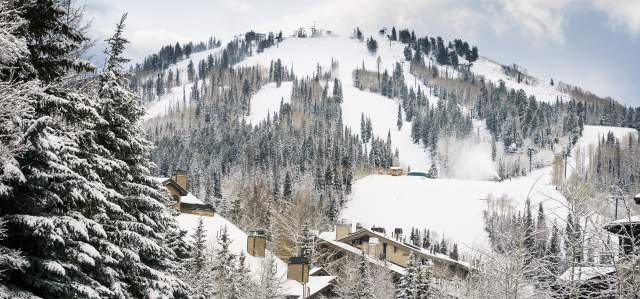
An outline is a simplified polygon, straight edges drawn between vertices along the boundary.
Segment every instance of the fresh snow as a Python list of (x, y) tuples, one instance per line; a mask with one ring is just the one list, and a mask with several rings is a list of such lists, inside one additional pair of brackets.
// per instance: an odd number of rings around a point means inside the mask
[[(199, 219), (202, 218), (207, 238), (207, 244), (212, 244), (217, 247), (217, 236), (222, 228), (226, 227), (231, 242), (229, 249), (232, 253), (238, 255), (242, 253), (246, 256), (246, 264), (251, 274), (257, 280), (259, 277), (264, 258), (249, 255), (246, 249), (247, 245), (247, 234), (239, 228), (229, 221), (217, 214), (213, 217), (188, 214), (182, 213), (176, 219), (181, 229), (187, 231), (186, 239), (190, 240), (198, 225)], [(287, 280), (287, 264), (267, 250), (267, 255), (272, 256), (275, 260), (277, 275), (284, 282), (283, 291), (285, 295), (302, 297), (303, 285), (294, 280)], [(307, 286), (311, 291), (311, 294), (327, 286), (334, 277), (320, 276), (310, 276)]]
[[(403, 51), (404, 45), (398, 42), (389, 43), (376, 36), (380, 43), (377, 54), (372, 55), (367, 51), (365, 43), (351, 38), (339, 36), (317, 38), (288, 38), (276, 47), (268, 48), (261, 54), (250, 57), (238, 64), (248, 66), (258, 64), (267, 66), (273, 61), (281, 59), (283, 64), (292, 69), (298, 77), (311, 76), (317, 71), (318, 64), (325, 71), (331, 70), (331, 59), (339, 63), (338, 71), (333, 75), (341, 80), (343, 89), (342, 115), (345, 126), (350, 127), (355, 134), (360, 132), (361, 113), (371, 118), (374, 134), (386, 140), (387, 132), (391, 133), (392, 145), (399, 150), (400, 166), (414, 170), (426, 171), (431, 163), (428, 153), (423, 146), (413, 143), (410, 133), (411, 129), (411, 123), (405, 121), (402, 128), (399, 132), (396, 125), (397, 117), (398, 101), (373, 93), (359, 90), (353, 86), (352, 72), (364, 64), (367, 70), (377, 70), (376, 60), (379, 55), (381, 59), (381, 72), (386, 69), (391, 73), (396, 63), (404, 60)], [(276, 91), (268, 87), (264, 93), (260, 92), (253, 97), (261, 100), (270, 97), (265, 103), (257, 103), (252, 99), (250, 120), (254, 122), (263, 118), (270, 109), (278, 106), (284, 91)], [(431, 103), (437, 101), (436, 97), (431, 96), (426, 86), (409, 73), (409, 64), (405, 61), (403, 68), (406, 82), (409, 87), (420, 87), (428, 97)], [(258, 108), (254, 113), (254, 103)]]
[(204, 202), (195, 196), (194, 197), (193, 193), (189, 192), (186, 196), (182, 196), (180, 197), (180, 201), (181, 203), (196, 204), (205, 204)]
[(291, 98), (293, 83), (291, 82), (282, 82), (281, 86), (278, 88), (275, 82), (271, 82), (261, 87), (259, 91), (251, 97), (249, 116), (247, 117), (247, 121), (253, 124), (257, 124), (275, 113), (279, 112), (281, 102), (285, 103), (289, 103)]
[(531, 198), (532, 210), (541, 201), (548, 214), (565, 217), (564, 199), (551, 183), (551, 167), (532, 171), (528, 176), (499, 182), (450, 179), (428, 179), (423, 177), (376, 175), (368, 176), (356, 181), (353, 188), (352, 197), (342, 214), (343, 218), (362, 223), (367, 227), (376, 226), (384, 227), (389, 231), (397, 227), (409, 232), (411, 228), (428, 229), (457, 243), (471, 247), (485, 246), (487, 239), (483, 226), (482, 211), (490, 204), (487, 200), (489, 193), (496, 197), (507, 195), (513, 199), (512, 206), (520, 212), (527, 197)]
[(578, 140), (572, 149), (571, 156), (568, 160), (567, 176), (571, 174), (575, 171), (576, 165), (576, 160), (577, 156), (576, 153), (578, 149), (581, 153), (581, 159), (585, 166), (588, 164), (588, 156), (589, 152), (593, 151), (598, 144), (599, 140), (606, 139), (608, 132), (612, 132), (616, 138), (621, 139), (627, 138), (629, 134), (638, 134), (637, 130), (631, 128), (604, 126), (597, 126), (585, 125), (582, 135)]
[(556, 100), (567, 101), (571, 98), (565, 93), (558, 91), (555, 86), (551, 86), (549, 80), (539, 80), (535, 85), (530, 85), (522, 83), (518, 83), (516, 79), (510, 77), (505, 74), (501, 65), (496, 62), (484, 57), (479, 57), (479, 59), (472, 64), (471, 71), (477, 75), (483, 76), (487, 80), (492, 82), (496, 85), (498, 85), (499, 80), (505, 81), (505, 87), (517, 90), (522, 89), (526, 92), (527, 96), (535, 96), (536, 100), (551, 103), (555, 102)]
[[(193, 83), (187, 83), (187, 70), (189, 61), (193, 62), (196, 69), (199, 62), (204, 59), (206, 60), (209, 55), (216, 56), (222, 52), (223, 47), (220, 47), (211, 49), (191, 54), (189, 58), (184, 59), (170, 66), (164, 71), (165, 81), (170, 69), (176, 75), (176, 70), (180, 70), (180, 77), (181, 85), (167, 90), (164, 95), (158, 97), (155, 102), (149, 104), (146, 108), (145, 120), (155, 117), (162, 116), (174, 111), (179, 107), (188, 106), (191, 90)], [(197, 83), (202, 83), (202, 80)]]

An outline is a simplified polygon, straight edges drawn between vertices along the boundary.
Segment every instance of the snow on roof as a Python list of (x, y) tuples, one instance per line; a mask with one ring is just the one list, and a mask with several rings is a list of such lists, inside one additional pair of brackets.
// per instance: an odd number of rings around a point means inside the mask
[(604, 226), (606, 227), (619, 225), (617, 224), (640, 224), (640, 215), (635, 215), (637, 216), (632, 216), (624, 218), (619, 219), (608, 223)]
[(199, 204), (204, 205), (205, 203), (201, 200), (195, 196), (194, 197), (193, 193), (189, 192), (186, 196), (182, 196), (180, 197), (180, 201), (181, 203), (194, 204)]
[(439, 253), (432, 253), (425, 249), (405, 242), (400, 242), (393, 239), (384, 234), (370, 230), (369, 229), (364, 228), (354, 233), (355, 234), (362, 232), (364, 232), (375, 235), (388, 240), (395, 243), (409, 248), (414, 251), (418, 252), (426, 256), (433, 258), (433, 259), (445, 261), (454, 264), (458, 264), (468, 269), (472, 268), (470, 264), (466, 262), (454, 260), (447, 255)]
[(609, 266), (596, 266), (590, 267), (584, 266), (586, 267), (576, 267), (567, 269), (559, 278), (560, 280), (567, 281), (585, 281), (596, 277), (613, 273), (616, 271), (615, 267)]
[[(232, 223), (219, 215), (212, 216), (203, 216), (181, 213), (176, 219), (181, 229), (187, 231), (186, 239), (191, 239), (191, 236), (197, 227), (200, 218), (202, 218), (207, 237), (208, 244), (214, 244), (217, 246), (216, 242), (219, 231), (224, 227), (226, 227), (229, 237), (232, 241), (229, 247), (230, 251), (238, 255), (242, 253), (246, 256), (246, 264), (252, 275), (257, 279), (259, 276), (264, 258), (251, 256), (246, 252), (247, 242), (247, 234)], [(303, 291), (302, 285), (296, 281), (287, 279), (287, 264), (267, 250), (266, 255), (271, 256), (275, 259), (277, 274), (284, 283), (283, 289), (284, 295), (302, 297)], [(335, 277), (331, 276), (310, 276), (308, 286), (312, 294), (327, 287)]]
[[(363, 251), (355, 247), (345, 243), (341, 242), (335, 240), (335, 232), (322, 232), (318, 237), (319, 239), (343, 250), (350, 252), (355, 255), (359, 256), (363, 254)], [(374, 258), (368, 255), (365, 255), (366, 259), (371, 263), (381, 267), (384, 267), (392, 271), (401, 275), (405, 275), (405, 269), (400, 266)]]

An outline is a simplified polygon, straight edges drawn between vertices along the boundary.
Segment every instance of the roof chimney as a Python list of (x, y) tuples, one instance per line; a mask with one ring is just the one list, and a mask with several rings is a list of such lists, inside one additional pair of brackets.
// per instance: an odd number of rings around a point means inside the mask
[(287, 279), (297, 280), (299, 283), (305, 284), (309, 282), (309, 273), (310, 267), (308, 258), (304, 257), (291, 257), (288, 262), (287, 275)]
[(267, 240), (266, 235), (266, 231), (262, 229), (253, 229), (248, 231), (247, 238), (247, 251), (249, 255), (256, 257), (265, 257), (266, 245)]
[(344, 219), (340, 219), (336, 224), (336, 240), (339, 240), (344, 238), (351, 234), (351, 230), (352, 224), (350, 220)]
[(188, 181), (187, 172), (182, 170), (176, 170), (174, 175), (171, 176), (171, 179), (174, 181), (184, 189), (187, 190), (188, 186)]
[(392, 237), (394, 237), (396, 241), (402, 241), (403, 236), (403, 232), (402, 228), (396, 228), (395, 227), (394, 232)]

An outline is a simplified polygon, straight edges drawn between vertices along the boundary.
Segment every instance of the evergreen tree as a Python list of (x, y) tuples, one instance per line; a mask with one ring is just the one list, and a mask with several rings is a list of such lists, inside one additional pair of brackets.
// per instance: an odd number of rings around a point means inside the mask
[(372, 290), (373, 284), (371, 274), (370, 275), (369, 263), (364, 252), (363, 252), (360, 257), (358, 264), (358, 277), (357, 284), (355, 287), (355, 298), (368, 299), (374, 299), (373, 288)]
[(435, 163), (432, 162), (431, 166), (427, 174), (427, 177), (433, 179), (438, 178), (439, 174), (438, 175), (438, 170), (435, 164)]
[(454, 243), (452, 250), (449, 255), (453, 260), (458, 260), (459, 258), (458, 247), (456, 243)]
[(290, 173), (291, 172), (287, 171), (285, 177), (283, 188), (283, 198), (286, 200), (290, 201), (292, 197), (292, 183)]
[(398, 105), (397, 126), (398, 130), (401, 130), (403, 122), (402, 114), (402, 110), (400, 102)]
[(196, 275), (201, 271), (205, 265), (206, 233), (204, 226), (203, 217), (198, 218), (198, 224), (192, 236), (193, 242), (193, 248), (191, 254), (191, 267), (195, 272)]

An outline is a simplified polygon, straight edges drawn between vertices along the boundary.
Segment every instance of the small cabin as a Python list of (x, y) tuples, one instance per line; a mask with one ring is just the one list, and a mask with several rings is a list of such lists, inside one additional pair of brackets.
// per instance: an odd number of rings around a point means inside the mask
[(389, 175), (394, 176), (400, 176), (404, 174), (404, 172), (402, 168), (400, 167), (390, 167), (388, 173)]
[(183, 213), (207, 216), (214, 216), (214, 207), (206, 203), (199, 199), (191, 193), (187, 191), (188, 185), (189, 183), (187, 173), (181, 170), (177, 170), (169, 179), (161, 179), (162, 184), (167, 190), (170, 195), (174, 198), (175, 202), (170, 206), (173, 208)]

